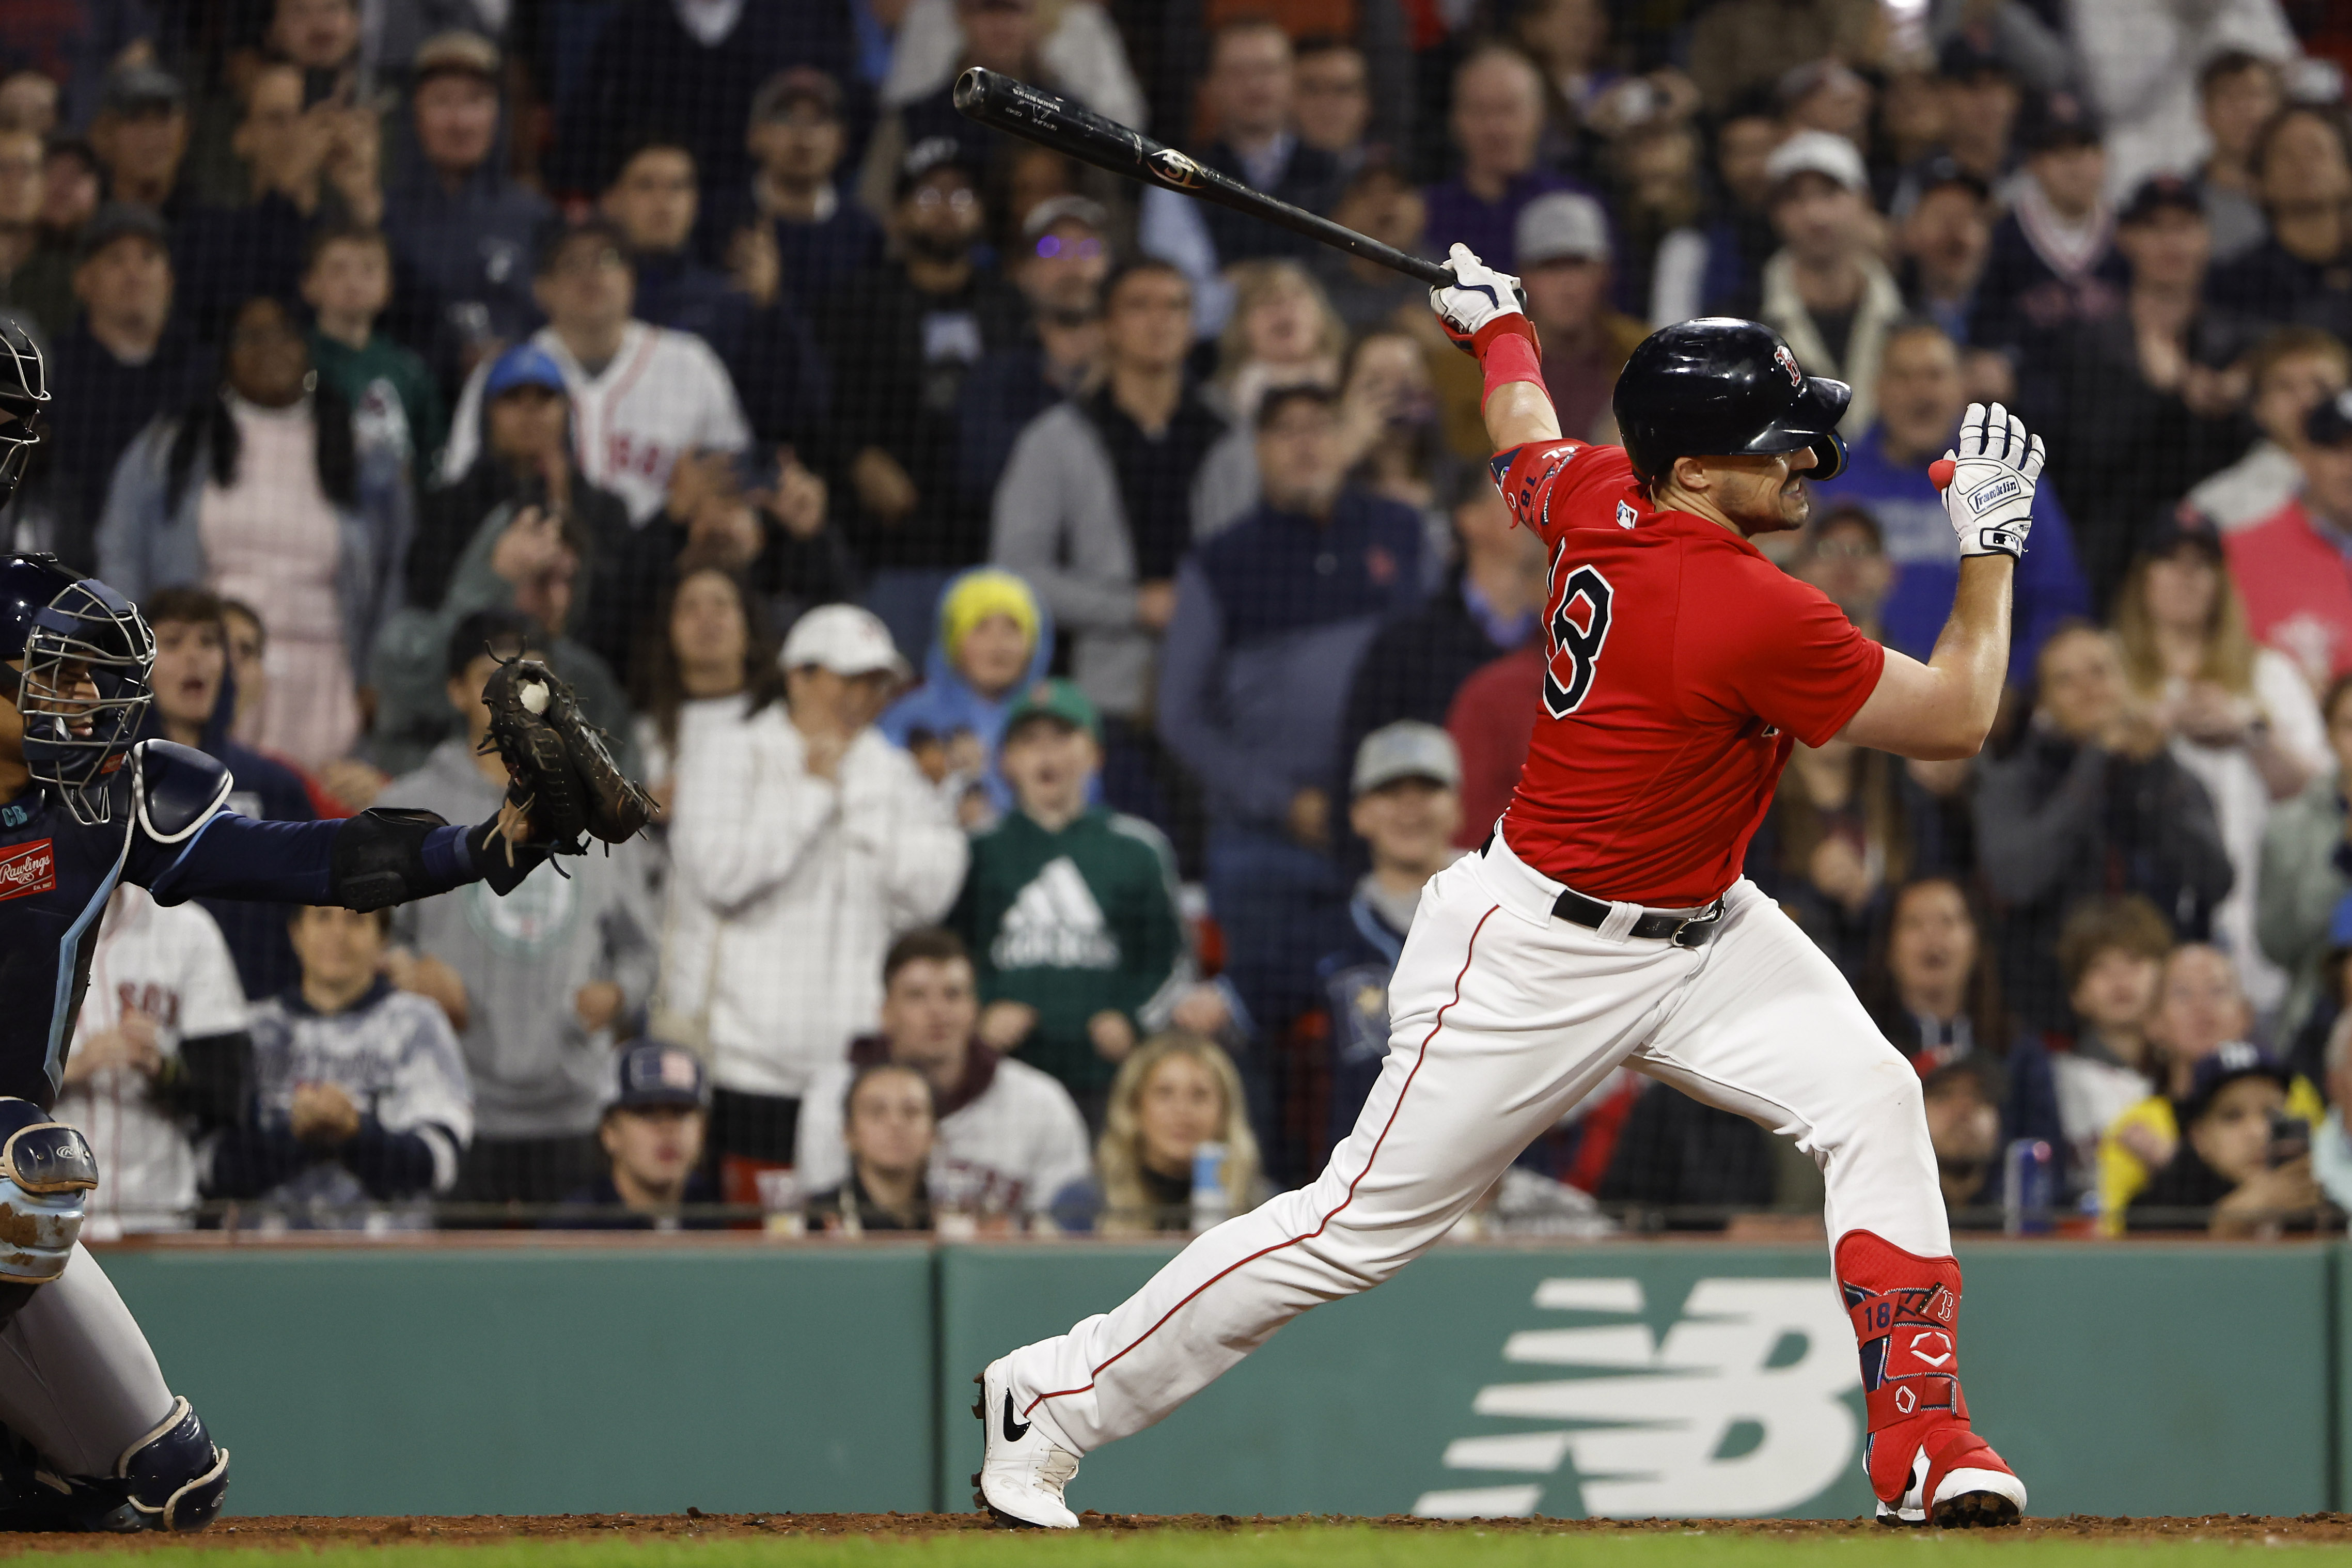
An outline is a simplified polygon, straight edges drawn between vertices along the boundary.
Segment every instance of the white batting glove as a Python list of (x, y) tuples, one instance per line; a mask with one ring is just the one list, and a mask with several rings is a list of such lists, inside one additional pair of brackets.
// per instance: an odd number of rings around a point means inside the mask
[[(1455, 281), (1431, 289), (1430, 302), (1450, 339), (1465, 353), (1476, 353), (1475, 342), (1483, 330), (1513, 316), (1524, 317), (1517, 277), (1499, 272), (1486, 264), (1464, 244), (1454, 243), (1448, 256)], [(1531, 329), (1521, 324), (1515, 329), (1532, 334)]]
[(2032, 525), (2031, 506), (2046, 456), (2040, 437), (2029, 437), (2021, 422), (1997, 402), (1990, 406), (1971, 403), (1964, 415), (1956, 447), (1931, 468), (1964, 556), (1999, 553), (2021, 559)]

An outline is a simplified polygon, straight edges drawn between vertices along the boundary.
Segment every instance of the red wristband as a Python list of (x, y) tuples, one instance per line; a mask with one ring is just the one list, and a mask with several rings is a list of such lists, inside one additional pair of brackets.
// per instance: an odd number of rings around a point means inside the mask
[[(1539, 354), (1531, 326), (1523, 331), (1497, 331), (1492, 340), (1479, 346), (1480, 363), (1485, 376), (1481, 405), (1502, 385), (1523, 381), (1542, 387), (1546, 385), (1541, 371)], [(1508, 319), (1524, 323), (1524, 316)]]

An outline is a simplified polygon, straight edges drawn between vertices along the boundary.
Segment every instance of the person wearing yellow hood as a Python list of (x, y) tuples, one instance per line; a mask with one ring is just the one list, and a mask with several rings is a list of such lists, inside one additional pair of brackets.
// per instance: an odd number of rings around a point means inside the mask
[(1001, 568), (979, 566), (952, 578), (942, 592), (922, 683), (886, 711), (877, 724), (887, 738), (915, 753), (928, 774), (955, 791), (954, 808), (966, 827), (984, 826), (1009, 807), (1012, 795), (996, 765), (1005, 715), (1017, 696), (1047, 676), (1055, 635), (1050, 613), (1023, 578)]

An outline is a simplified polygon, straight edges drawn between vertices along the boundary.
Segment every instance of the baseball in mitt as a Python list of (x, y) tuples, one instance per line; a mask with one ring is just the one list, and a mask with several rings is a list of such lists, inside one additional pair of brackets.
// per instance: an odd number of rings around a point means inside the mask
[(572, 689), (540, 660), (525, 658), (501, 662), (485, 686), (482, 699), (491, 716), (484, 750), (497, 750), (509, 774), (509, 805), (530, 818), (532, 842), (569, 853), (583, 853), (583, 834), (611, 843), (624, 842), (644, 829), (656, 809), (645, 790), (621, 772), (612, 756), (604, 732), (583, 719)]

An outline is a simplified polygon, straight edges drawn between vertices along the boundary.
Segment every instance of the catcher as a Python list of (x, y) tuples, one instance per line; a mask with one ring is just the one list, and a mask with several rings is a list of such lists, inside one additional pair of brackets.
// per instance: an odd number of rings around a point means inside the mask
[[(255, 822), (225, 808), (235, 781), (214, 757), (163, 740), (137, 740), (149, 701), (153, 641), (139, 612), (110, 588), (42, 555), (0, 556), (0, 1530), (197, 1531), (219, 1512), (229, 1463), (186, 1401), (173, 1394), (142, 1331), (79, 1237), (86, 1197), (101, 1177), (83, 1134), (50, 1117), (89, 973), (100, 915), (119, 882), (145, 887), (164, 906), (205, 895), (376, 910), (481, 879), (503, 894), (554, 853), (584, 853), (583, 835), (617, 842), (640, 830), (651, 814), (648, 797), (615, 768), (599, 733), (582, 720), (568, 689), (535, 660), (505, 664), (484, 695), (511, 783), (500, 811), (478, 826), (451, 826), (426, 813), (372, 810), (343, 822)], [(0, 318), (0, 505), (6, 502), (48, 404), (37, 348)]]

